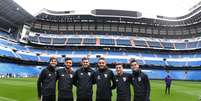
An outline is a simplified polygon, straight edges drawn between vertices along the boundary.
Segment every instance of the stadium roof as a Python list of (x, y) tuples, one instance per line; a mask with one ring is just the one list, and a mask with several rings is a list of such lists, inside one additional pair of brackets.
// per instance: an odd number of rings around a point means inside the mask
[(200, 0), (154, 0), (137, 0), (139, 1), (133, 0), (95, 0), (97, 1), (91, 0), (14, 0), (33, 15), (37, 14), (38, 12), (39, 11), (44, 8), (54, 11), (67, 11), (76, 10), (74, 11), (83, 10), (103, 9), (123, 10), (130, 11), (137, 11), (141, 12), (145, 15), (150, 16), (153, 18), (153, 16), (160, 15), (164, 16), (173, 17), (181, 16), (185, 15), (193, 10), (198, 3), (199, 5)]
[(19, 5), (12, 0), (0, 0), (0, 19), (1, 23), (5, 23), (5, 25), (10, 26), (15, 26), (30, 22), (35, 18), (30, 14), (30, 13), (25, 10)]
[[(121, 7), (120, 5), (118, 9), (122, 9), (123, 10), (105, 9), (106, 10), (103, 9), (95, 10), (95, 13), (94, 10), (81, 10), (79, 11), (84, 11), (86, 13), (81, 12), (77, 12), (78, 10), (75, 9), (75, 11), (65, 9), (60, 11), (58, 11), (60, 5), (54, 5), (55, 9), (56, 10), (52, 10), (42, 9), (41, 12), (37, 13), (37, 15), (43, 13), (45, 12), (43, 11), (47, 11), (46, 14), (54, 15), (71, 14), (69, 15), (76, 14), (82, 14), (86, 15), (87, 14), (85, 11), (89, 12), (91, 14), (99, 16), (99, 15), (104, 16), (114, 16), (137, 17), (150, 18), (166, 20), (171, 21), (178, 21), (187, 19), (197, 14), (201, 12), (201, 2), (197, 3), (197, 0), (191, 0), (192, 3), (187, 6), (191, 5), (188, 7), (189, 12), (184, 14), (184, 15), (178, 17), (174, 17), (158, 16), (159, 15), (152, 16), (145, 14), (147, 13), (141, 12), (143, 13), (133, 10), (124, 10), (123, 7), (124, 9), (123, 3)], [(0, 13), (1, 15), (0, 20), (8, 23), (11, 25), (15, 25), (20, 24), (27, 23), (31, 22), (34, 18), (30, 13), (32, 12), (30, 10), (25, 7), (23, 7), (22, 1), (25, 5), (27, 0), (2, 0), (0, 2), (0, 9), (1, 7)], [(160, 5), (161, 2), (157, 0), (153, 0), (149, 5), (151, 5), (153, 8), (154, 6), (155, 5)], [(42, 3), (43, 7), (45, 7), (50, 3), (48, 2), (45, 3), (47, 4), (43, 4), (45, 0), (41, 1), (37, 1), (38, 5), (41, 5)], [(26, 4), (31, 8), (38, 8), (38, 6), (33, 4)], [(75, 6), (81, 8), (83, 7), (80, 5), (81, 1)], [(141, 6), (146, 8), (147, 5), (145, 4), (148, 2), (144, 2), (144, 5), (141, 5)], [(69, 4), (73, 1), (69, 1), (67, 6), (72, 6)], [(65, 1), (61, 0), (59, 1), (58, 1), (55, 3), (63, 2)], [(111, 4), (110, 6), (115, 8), (115, 6)], [(171, 12), (180, 12), (175, 10)], [(28, 0), (31, 3), (34, 1)], [(184, 0), (182, 0), (182, 1), (188, 3)], [(156, 3), (160, 3), (158, 4), (154, 4), (154, 2)], [(22, 6), (20, 6), (17, 4), (18, 3)], [(93, 5), (93, 3), (89, 5)], [(81, 4), (85, 6), (87, 5)], [(183, 4), (182, 2), (179, 3)], [(173, 1), (178, 1), (176, 0), (175, 0)], [(112, 3), (110, 2), (109, 2), (107, 3)], [(171, 3), (174, 4), (174, 2)], [(135, 4), (132, 5), (135, 6)], [(194, 6), (192, 6), (193, 3)], [(169, 8), (167, 9), (172, 9), (170, 8)], [(34, 0), (36, 1), (38, 0)], [(51, 0), (53, 1), (55, 0)], [(172, 0), (168, 0), (170, 1)]]

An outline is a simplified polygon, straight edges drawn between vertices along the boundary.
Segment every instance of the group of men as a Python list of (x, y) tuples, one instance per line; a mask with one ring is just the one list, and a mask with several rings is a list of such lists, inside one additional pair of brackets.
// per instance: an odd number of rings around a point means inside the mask
[[(134, 100), (132, 101), (150, 101), (150, 83), (147, 75), (141, 71), (140, 66), (137, 61), (133, 59), (133, 60), (130, 61), (130, 66), (132, 70), (132, 74), (126, 73), (123, 71), (123, 67), (124, 68), (122, 64), (116, 64), (115, 66), (116, 72), (115, 76), (114, 74), (107, 66), (104, 58), (99, 58), (97, 65), (97, 69), (93, 70), (90, 66), (89, 59), (87, 58), (82, 58), (82, 66), (75, 71), (72, 70), (72, 58), (66, 58), (64, 62), (64, 68), (56, 70), (57, 64), (57, 58), (51, 56), (48, 67), (42, 70), (37, 82), (38, 94), (38, 99), (42, 101), (56, 101), (56, 88), (58, 87), (58, 96), (57, 101), (74, 101), (75, 99), (73, 95), (73, 85), (76, 86), (76, 101), (92, 101), (93, 97), (93, 85), (96, 84), (96, 101), (111, 101), (112, 94), (112, 90), (116, 88), (117, 96), (117, 101), (131, 101), (131, 94), (130, 85), (133, 85), (134, 91)], [(58, 85), (56, 83), (58, 80)]]

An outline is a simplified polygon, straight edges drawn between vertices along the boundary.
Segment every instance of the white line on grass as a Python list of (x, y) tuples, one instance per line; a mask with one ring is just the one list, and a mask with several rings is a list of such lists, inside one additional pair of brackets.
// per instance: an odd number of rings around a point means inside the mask
[(0, 99), (4, 101), (18, 101), (10, 98), (9, 98), (0, 96)]

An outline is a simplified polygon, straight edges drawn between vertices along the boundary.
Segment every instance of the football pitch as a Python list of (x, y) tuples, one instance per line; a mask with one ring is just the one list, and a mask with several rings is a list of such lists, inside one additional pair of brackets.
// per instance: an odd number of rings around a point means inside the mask
[[(183, 81), (173, 81), (172, 87), (171, 90), (171, 95), (165, 95), (164, 90), (165, 88), (164, 81), (160, 80), (151, 80), (151, 101), (200, 101), (199, 98), (200, 96), (201, 98), (201, 82)], [(0, 101), (38, 101), (37, 98), (37, 94), (36, 89), (37, 91), (36, 84), (37, 78), (12, 78), (8, 79), (0, 79)], [(113, 98), (112, 96), (113, 101), (115, 101), (116, 97), (116, 92), (117, 91), (113, 90)], [(74, 89), (74, 96), (75, 94), (75, 87)], [(95, 92), (93, 98), (95, 99)], [(94, 93), (95, 91), (95, 86), (94, 88)]]

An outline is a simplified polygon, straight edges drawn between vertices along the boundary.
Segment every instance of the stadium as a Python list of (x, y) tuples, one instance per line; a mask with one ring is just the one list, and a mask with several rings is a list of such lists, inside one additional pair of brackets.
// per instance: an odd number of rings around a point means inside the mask
[[(48, 65), (49, 59), (52, 55), (56, 55), (58, 59), (60, 68), (61, 66), (62, 68), (65, 57), (72, 57), (73, 61), (73, 66), (75, 70), (80, 66), (80, 62), (83, 57), (89, 58), (91, 66), (95, 68), (98, 60), (100, 57), (104, 57), (110, 69), (115, 72), (114, 64), (119, 63), (123, 63), (125, 72), (131, 73), (131, 70), (128, 64), (130, 59), (134, 58), (139, 62), (142, 69), (148, 76), (151, 80), (151, 101), (199, 101), (201, 94), (201, 87), (200, 83), (201, 79), (201, 5), (199, 4), (187, 14), (182, 16), (176, 17), (157, 16), (153, 18), (148, 17), (141, 12), (137, 11), (103, 9), (95, 9), (87, 11), (54, 11), (46, 9), (42, 9), (35, 17), (24, 9), (13, 0), (0, 0), (0, 82), (0, 101), (37, 101), (36, 81), (40, 71)], [(164, 78), (169, 74), (173, 79), (172, 95), (168, 96), (165, 96), (164, 91)], [(115, 101), (115, 89), (113, 92), (113, 101)]]

